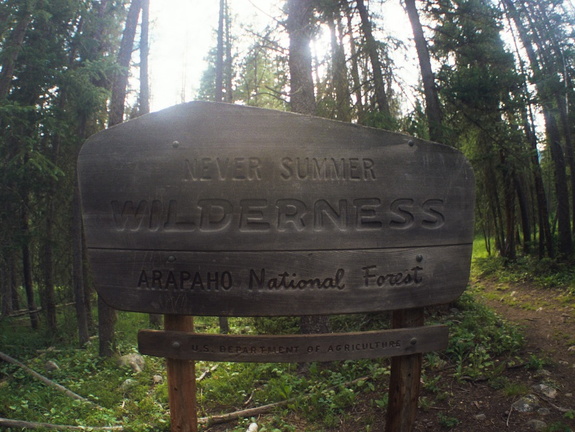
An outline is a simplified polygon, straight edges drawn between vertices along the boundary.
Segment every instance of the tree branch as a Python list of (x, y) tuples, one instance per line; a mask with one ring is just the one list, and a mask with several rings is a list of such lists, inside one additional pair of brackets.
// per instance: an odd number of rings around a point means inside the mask
[(51, 424), (45, 423), (38, 423), (25, 421), (0, 418), (0, 426), (6, 427), (10, 427), (30, 429), (40, 429), (42, 428), (47, 429), (68, 430), (93, 431), (97, 430), (108, 431), (120, 431), (124, 430), (122, 426), (99, 427), (89, 426), (80, 426), (58, 425)]
[(61, 385), (54, 382), (26, 366), (17, 360), (1, 352), (0, 353), (0, 359), (17, 366), (21, 368), (26, 372), (39, 380), (43, 382), (47, 385), (63, 393), (69, 397), (84, 402), (88, 403), (100, 409), (102, 409), (100, 406), (89, 400), (73, 392), (66, 388)]

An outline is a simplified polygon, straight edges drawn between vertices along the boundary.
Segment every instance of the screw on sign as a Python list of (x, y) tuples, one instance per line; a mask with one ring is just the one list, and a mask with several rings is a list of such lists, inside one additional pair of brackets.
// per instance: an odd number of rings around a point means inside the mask
[[(392, 356), (392, 371), (388, 430), (409, 430), (415, 412), (422, 352), (444, 349), (448, 334), (443, 326), (423, 326), (422, 307), (451, 302), (460, 296), (468, 281), (473, 233), (474, 181), (472, 170), (462, 154), (450, 147), (380, 130), (289, 113), (225, 104), (193, 102), (141, 117), (92, 136), (82, 147), (78, 163), (87, 248), (97, 292), (109, 305), (122, 310), (165, 314), (168, 318), (166, 331), (141, 331), (138, 339), (141, 352), (164, 357), (190, 372), (191, 360), (304, 362)], [(394, 310), (394, 329), (388, 331), (330, 335), (246, 336), (196, 334), (190, 321), (192, 315), (237, 316), (291, 316), (372, 312)], [(411, 376), (411, 387), (393, 384)], [(175, 418), (173, 422), (193, 423), (196, 419)], [(172, 413), (184, 401), (171, 401)]]

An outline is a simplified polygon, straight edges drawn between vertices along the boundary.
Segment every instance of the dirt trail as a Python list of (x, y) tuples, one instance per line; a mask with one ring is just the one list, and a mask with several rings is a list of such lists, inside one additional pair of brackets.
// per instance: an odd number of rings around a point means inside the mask
[[(559, 371), (563, 371), (569, 376), (574, 376), (575, 372), (575, 298), (556, 290), (536, 288), (526, 284), (518, 285), (509, 285), (505, 288), (501, 285), (491, 284), (484, 284), (485, 290), (482, 299), (486, 304), (494, 309), (505, 319), (520, 325), (524, 328), (528, 349), (539, 356), (549, 359)], [(571, 382), (575, 385), (575, 379)]]
[[(520, 394), (511, 396), (493, 388), (488, 382), (452, 383), (451, 397), (446, 401), (435, 406), (436, 413), (428, 412), (419, 416), (416, 431), (491, 432), (499, 431), (524, 432), (535, 430), (563, 432), (575, 432), (575, 349), (575, 299), (557, 290), (536, 288), (527, 284), (505, 284), (484, 280), (477, 283), (479, 300), (497, 312), (504, 320), (521, 326), (527, 341), (520, 357), (543, 360), (543, 370), (523, 368), (508, 369), (504, 374), (505, 378), (523, 388), (537, 397), (538, 405), (532, 412), (520, 412), (511, 406), (520, 398)], [(533, 387), (543, 383), (558, 391), (550, 397)], [(446, 424), (450, 418), (457, 418), (458, 424), (450, 429)], [(443, 417), (443, 421), (436, 420)]]

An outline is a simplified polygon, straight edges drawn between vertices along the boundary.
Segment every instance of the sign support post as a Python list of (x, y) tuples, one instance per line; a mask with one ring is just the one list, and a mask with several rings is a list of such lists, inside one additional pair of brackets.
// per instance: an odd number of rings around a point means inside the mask
[[(391, 370), (389, 390), (389, 398), (386, 422), (386, 430), (396, 432), (412, 432), (417, 411), (420, 386), (420, 380), (422, 364), (422, 353), (417, 353), (404, 356), (391, 357)], [(417, 309), (400, 310), (394, 311), (392, 315), (392, 329), (423, 326), (424, 322), (424, 308), (415, 308)]]
[[(195, 362), (192, 360), (187, 360), (166, 358), (167, 368), (168, 392), (172, 432), (197, 432), (196, 384), (195, 369)], [(192, 316), (166, 314), (164, 317), (164, 326), (166, 331), (183, 331), (189, 333), (193, 333), (194, 329)]]

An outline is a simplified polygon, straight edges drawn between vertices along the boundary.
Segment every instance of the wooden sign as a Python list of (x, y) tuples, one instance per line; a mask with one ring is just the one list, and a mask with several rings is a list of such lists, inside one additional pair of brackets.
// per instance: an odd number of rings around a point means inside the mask
[(437, 325), (422, 327), (377, 331), (332, 334), (292, 335), (233, 335), (201, 334), (175, 331), (141, 330), (138, 335), (139, 351), (143, 354), (176, 359), (233, 362), (304, 362), (348, 360), (402, 356), (433, 351), (443, 350), (447, 347), (448, 337), (448, 326)]
[[(81, 149), (78, 164), (86, 241), (96, 289), (101, 297), (116, 309), (165, 314), (165, 331), (144, 330), (139, 332), (139, 349), (145, 354), (167, 357), (172, 432), (197, 432), (194, 360), (276, 362), (303, 362), (392, 357), (387, 430), (406, 432), (413, 429), (420, 383), (421, 353), (444, 349), (448, 343), (446, 326), (423, 326), (423, 307), (453, 301), (464, 291), (468, 279), (473, 236), (474, 180), (472, 170), (462, 155), (453, 148), (380, 130), (294, 114), (234, 105), (194, 102), (135, 119), (92, 136)], [(194, 334), (191, 315), (248, 316), (314, 315), (378, 311), (393, 310), (392, 330), (339, 334), (270, 336)]]
[(462, 293), (468, 280), (473, 232), (474, 178), (466, 158), (450, 147), (380, 130), (289, 113), (233, 105), (193, 102), (148, 115), (98, 133), (83, 145), (78, 164), (87, 247), (97, 291), (112, 307), (132, 311), (186, 315), (268, 316), (349, 313), (413, 308), (453, 301)]

